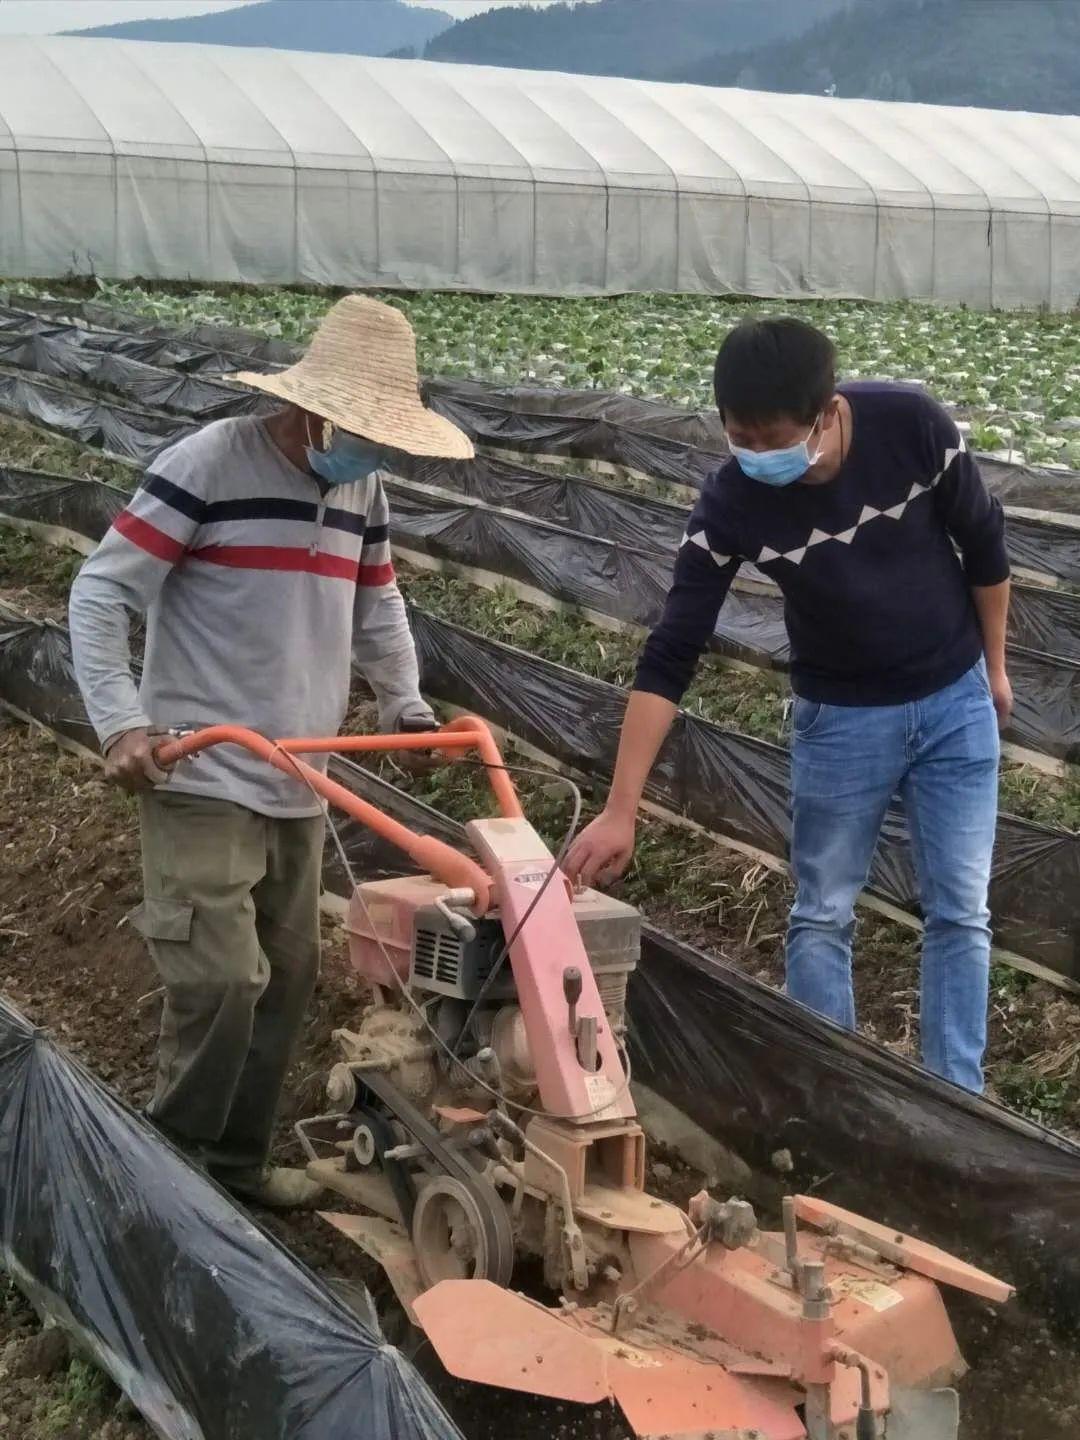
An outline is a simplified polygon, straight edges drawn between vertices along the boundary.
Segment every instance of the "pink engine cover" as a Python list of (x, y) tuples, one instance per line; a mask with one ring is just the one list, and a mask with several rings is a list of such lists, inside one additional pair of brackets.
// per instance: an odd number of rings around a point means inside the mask
[[(354, 968), (371, 983), (396, 988), (395, 971), (400, 981), (407, 982), (409, 977), (416, 910), (431, 905), (446, 893), (447, 886), (428, 877), (413, 876), (366, 883), (358, 887), (350, 901), (346, 924), (349, 941), (349, 959)], [(393, 963), (392, 971), (378, 941), (382, 944)]]

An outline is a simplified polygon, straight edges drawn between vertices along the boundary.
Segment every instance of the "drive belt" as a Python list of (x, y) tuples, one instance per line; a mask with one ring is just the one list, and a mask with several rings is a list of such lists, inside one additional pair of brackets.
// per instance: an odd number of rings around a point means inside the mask
[(386, 1152), (395, 1148), (398, 1142), (390, 1121), (379, 1109), (358, 1102), (351, 1114), (368, 1127), (373, 1138), (376, 1154), (383, 1172), (390, 1186), (406, 1229), (411, 1230), (416, 1199), (415, 1185), (406, 1164), (399, 1160), (387, 1160)]
[(449, 1144), (434, 1124), (403, 1095), (384, 1073), (377, 1071), (364, 1071), (357, 1074), (358, 1089), (367, 1090), (384, 1105), (409, 1134), (411, 1140), (423, 1148), (443, 1173), (450, 1175), (468, 1189), (482, 1218), (490, 1272), (486, 1278), (501, 1286), (509, 1285), (514, 1267), (514, 1238), (508, 1210), (495, 1188), (475, 1169), (457, 1148)]

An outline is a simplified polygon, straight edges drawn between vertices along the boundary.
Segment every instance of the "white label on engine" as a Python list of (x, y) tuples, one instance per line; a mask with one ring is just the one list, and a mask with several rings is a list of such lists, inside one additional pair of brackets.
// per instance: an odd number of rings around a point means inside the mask
[(603, 1075), (588, 1075), (584, 1077), (586, 1091), (592, 1110), (599, 1110), (605, 1108), (614, 1102), (616, 1095), (615, 1088), (609, 1080)]
[(523, 872), (514, 876), (514, 882), (521, 885), (531, 887), (539, 887), (548, 879), (550, 872), (544, 872)]

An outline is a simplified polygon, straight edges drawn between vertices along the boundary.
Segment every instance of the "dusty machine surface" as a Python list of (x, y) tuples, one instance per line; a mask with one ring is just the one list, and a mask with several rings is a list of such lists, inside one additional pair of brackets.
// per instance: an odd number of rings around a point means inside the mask
[[(313, 1176), (364, 1212), (324, 1216), (380, 1264), (412, 1322), (423, 1330), (448, 1371), (459, 1378), (581, 1404), (615, 1402), (636, 1434), (660, 1440), (956, 1440), (960, 1419), (955, 1383), (965, 1370), (939, 1288), (950, 1285), (1000, 1303), (1011, 1287), (933, 1247), (809, 1196), (786, 1200), (782, 1231), (764, 1232), (746, 1201), (700, 1193), (685, 1211), (645, 1191), (646, 1143), (631, 1096), (624, 1042), (625, 991), (638, 957), (640, 921), (633, 909), (595, 892), (574, 893), (526, 818), (489, 731), (470, 718), (432, 736), (270, 742), (249, 732), (220, 729), (188, 735), (166, 751), (169, 759), (214, 743), (243, 743), (402, 847), (428, 874), (358, 885), (350, 902), (347, 925), (351, 961), (369, 985), (370, 999), (351, 1027), (336, 1033), (342, 1056), (327, 1078), (328, 1112), (298, 1125)], [(501, 814), (466, 827), (477, 861), (404, 829), (294, 757), (320, 750), (367, 751), (437, 745), (442, 750), (474, 748), (487, 767)]]

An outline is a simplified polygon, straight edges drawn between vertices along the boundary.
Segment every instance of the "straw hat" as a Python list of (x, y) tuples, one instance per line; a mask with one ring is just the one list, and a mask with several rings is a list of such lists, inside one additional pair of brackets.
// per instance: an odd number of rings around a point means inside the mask
[(349, 295), (337, 302), (324, 318), (302, 359), (279, 373), (236, 372), (223, 378), (239, 382), (300, 406), (346, 430), (382, 445), (414, 455), (469, 460), (475, 453), (471, 441), (454, 424), (428, 410), (420, 400), (414, 331), (406, 317), (393, 307), (363, 296)]

